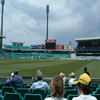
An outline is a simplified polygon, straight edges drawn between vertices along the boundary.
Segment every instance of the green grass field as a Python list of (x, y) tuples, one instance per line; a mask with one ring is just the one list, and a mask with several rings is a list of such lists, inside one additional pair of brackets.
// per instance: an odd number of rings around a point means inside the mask
[(69, 78), (69, 74), (72, 72), (74, 72), (76, 77), (81, 73), (83, 72), (84, 65), (85, 66), (87, 66), (88, 70), (90, 73), (91, 77), (100, 77), (100, 61), (84, 61), (68, 60), (37, 60), (37, 59), (32, 61), (31, 59), (0, 59), (0, 76), (9, 76), (11, 72), (13, 72), (14, 69), (18, 69), (19, 71), (19, 75), (29, 75), (33, 76), (34, 73), (36, 76), (36, 70), (39, 69), (43, 72), (43, 76), (46, 77), (54, 77), (52, 76), (57, 75), (61, 72), (64, 72), (67, 78), (68, 76)]

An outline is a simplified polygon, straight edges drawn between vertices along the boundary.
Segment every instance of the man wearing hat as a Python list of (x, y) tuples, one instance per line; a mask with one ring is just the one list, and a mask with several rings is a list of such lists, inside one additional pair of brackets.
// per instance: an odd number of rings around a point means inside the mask
[(5, 82), (4, 81), (4, 85), (10, 85), (21, 84), (22, 86), (23, 87), (24, 87), (23, 80), (21, 76), (18, 76), (18, 70), (16, 68), (13, 73), (14, 73), (14, 77), (11, 79)]
[(44, 90), (48, 91), (49, 87), (47, 83), (45, 81), (44, 83), (42, 79), (43, 75), (42, 72), (39, 70), (37, 70), (37, 76), (38, 82), (33, 83), (31, 87), (29, 88), (30, 92), (32, 89), (46, 89)]
[(90, 75), (85, 74), (87, 73), (83, 73), (79, 75), (78, 79), (74, 80), (73, 83), (77, 84), (77, 88), (78, 92), (80, 95), (77, 97), (75, 97), (71, 100), (97, 100), (96, 97), (89, 95), (90, 93), (90, 88), (91, 80), (89, 76)]
[(60, 75), (63, 79), (64, 85), (66, 82), (66, 78), (65, 74), (61, 72)]
[(72, 85), (74, 80), (75, 80), (74, 76), (75, 78), (75, 75), (73, 71), (70, 75), (69, 73), (70, 79), (68, 83), (70, 87)]

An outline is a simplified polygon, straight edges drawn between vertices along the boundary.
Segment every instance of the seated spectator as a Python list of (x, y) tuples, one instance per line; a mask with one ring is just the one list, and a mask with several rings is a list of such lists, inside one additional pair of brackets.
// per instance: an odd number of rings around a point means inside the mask
[(78, 93), (81, 94), (77, 97), (75, 97), (71, 100), (98, 100), (93, 96), (89, 95), (90, 93), (90, 88), (91, 80), (89, 76), (85, 73), (83, 73), (79, 75), (78, 79), (73, 82), (73, 83), (77, 84)]
[(66, 78), (65, 74), (61, 72), (60, 75), (63, 79), (65, 85), (66, 79)]
[(90, 77), (90, 73), (87, 71), (87, 67), (84, 67), (84, 73), (88, 74)]
[(73, 71), (70, 75), (69, 73), (70, 79), (68, 83), (70, 87), (72, 85), (74, 80), (75, 80), (74, 76), (75, 78), (75, 75)]
[(57, 75), (58, 76), (55, 76), (52, 80), (50, 84), (50, 95), (51, 93), (52, 97), (45, 98), (45, 100), (68, 100), (64, 98), (63, 99), (64, 89), (64, 85), (63, 80), (61, 76)]
[(16, 68), (14, 71), (14, 77), (11, 79), (5, 82), (4, 81), (4, 85), (10, 85), (21, 84), (22, 86), (23, 87), (24, 87), (23, 80), (21, 76), (18, 76), (18, 70)]
[(14, 73), (13, 72), (11, 73), (9, 78), (7, 78), (7, 81), (13, 78), (14, 77)]
[(33, 83), (31, 87), (29, 88), (30, 92), (32, 89), (46, 89), (44, 90), (48, 91), (49, 87), (47, 83), (42, 81), (43, 74), (42, 73), (40, 70), (37, 70), (37, 76), (38, 82)]

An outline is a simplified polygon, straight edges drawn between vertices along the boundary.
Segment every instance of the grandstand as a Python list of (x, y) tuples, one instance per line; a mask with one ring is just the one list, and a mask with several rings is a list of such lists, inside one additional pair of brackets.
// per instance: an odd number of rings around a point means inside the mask
[(19, 58), (23, 59), (21, 58), (25, 59), (23, 58), (27, 59), (31, 59), (33, 56), (33, 59), (37, 59), (38, 57), (39, 55), (40, 57), (40, 59), (54, 59), (67, 58), (71, 58), (70, 50), (64, 49), (63, 50), (61, 49), (50, 50), (42, 49), (37, 49), (39, 48), (35, 49), (31, 49), (30, 46), (26, 46), (14, 45), (4, 45), (4, 49), (3, 47), (1, 51), (0, 49), (0, 58)]
[(100, 54), (100, 37), (93, 37), (91, 38), (76, 38), (75, 40), (78, 44), (76, 50), (76, 55), (79, 56), (81, 56), (79, 57), (87, 60), (91, 60), (89, 59), (94, 60), (100, 60), (100, 56), (99, 58)]
[[(3, 47), (1, 51), (0, 49), (0, 58), (12, 58), (31, 59), (33, 56), (33, 59), (37, 59), (39, 55), (40, 59), (70, 59), (85, 60), (100, 60), (100, 37), (95, 37), (93, 38), (76, 38), (75, 40), (78, 44), (76, 50), (77, 51), (72, 51), (69, 46), (67, 47), (69, 47), (67, 50), (66, 47), (68, 46), (60, 45), (56, 45), (56, 49), (45, 49), (45, 45), (35, 45), (27, 46), (23, 46), (23, 43), (15, 42), (17, 43), (13, 42), (13, 45), (4, 45), (4, 49)], [(72, 54), (73, 52), (75, 55), (75, 56), (73, 59)]]
[(96, 37), (94, 38), (79, 38), (74, 40), (78, 43), (76, 50), (77, 54), (77, 55), (82, 56), (82, 55), (85, 56), (96, 56), (100, 55), (100, 37)]

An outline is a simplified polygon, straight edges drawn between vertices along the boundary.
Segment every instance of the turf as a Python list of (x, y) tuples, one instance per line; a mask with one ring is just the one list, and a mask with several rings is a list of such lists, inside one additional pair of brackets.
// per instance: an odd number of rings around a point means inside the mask
[(36, 76), (36, 70), (39, 69), (43, 72), (43, 76), (46, 77), (54, 77), (52, 76), (57, 75), (61, 72), (64, 72), (67, 78), (68, 76), (69, 78), (69, 74), (72, 72), (74, 72), (76, 77), (81, 73), (83, 72), (84, 65), (85, 67), (86, 65), (91, 76), (92, 77), (100, 77), (99, 71), (100, 73), (100, 66), (99, 68), (100, 62), (100, 61), (85, 61), (69, 60), (33, 60), (33, 61), (30, 59), (0, 59), (0, 76), (9, 76), (10, 73), (13, 72), (14, 69), (18, 69), (19, 71), (19, 75), (29, 75), (33, 76), (34, 73)]

